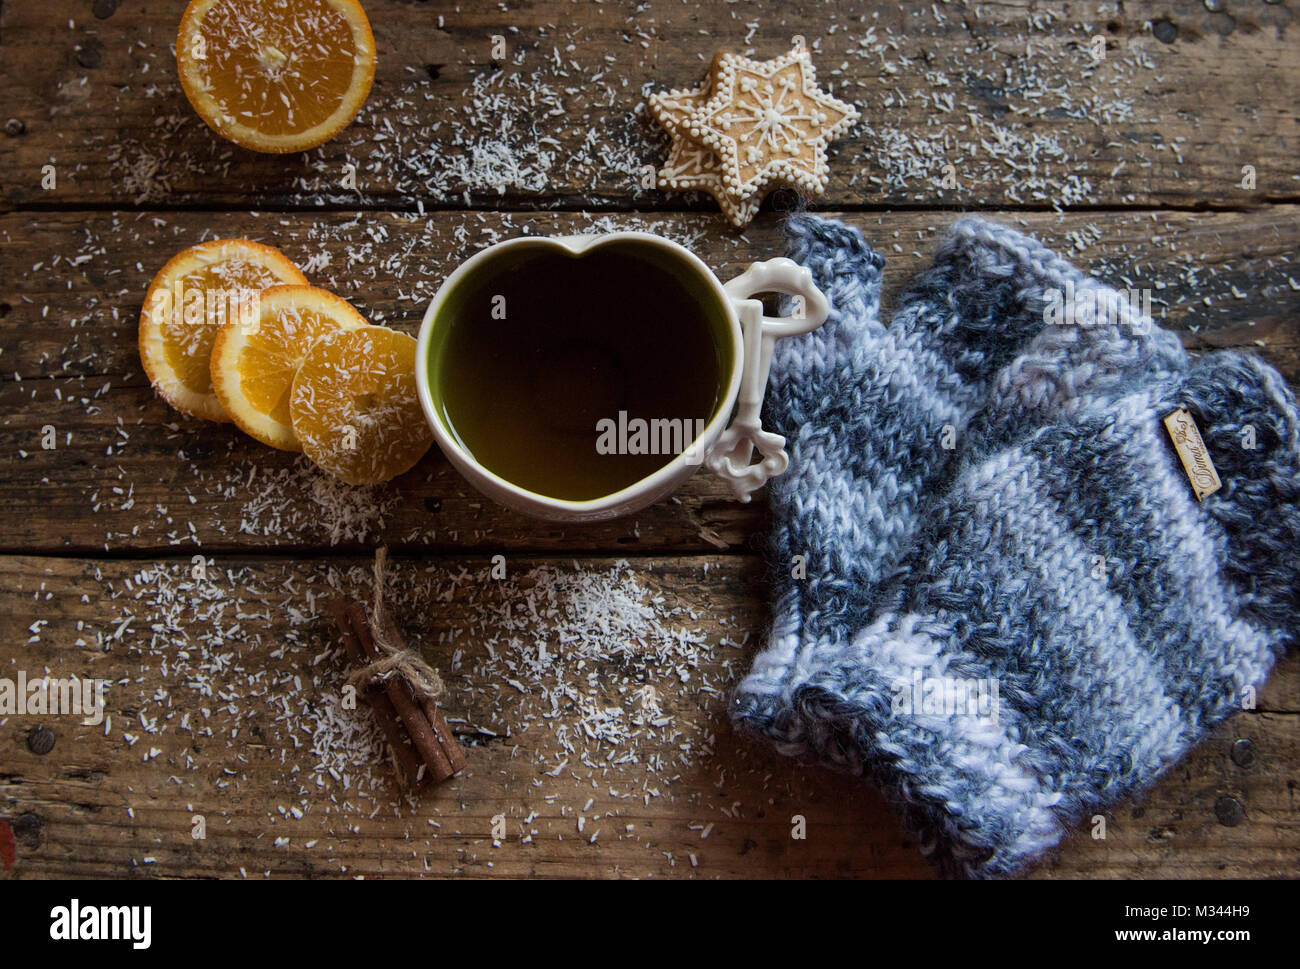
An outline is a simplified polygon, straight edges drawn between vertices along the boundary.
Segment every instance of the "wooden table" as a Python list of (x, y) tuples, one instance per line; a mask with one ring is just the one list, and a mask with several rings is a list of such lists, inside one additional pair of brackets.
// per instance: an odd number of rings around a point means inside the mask
[[(256, 156), (215, 139), (179, 92), (172, 51), (181, 0), (12, 0), (0, 7), (0, 59), (8, 85), (0, 138), (0, 398), (3, 402), (0, 543), (0, 672), (110, 679), (105, 725), (48, 719), (54, 749), (34, 753), (31, 716), (0, 719), (0, 814), (16, 837), (16, 860), (0, 877), (533, 876), (927, 876), (928, 869), (870, 786), (793, 762), (732, 732), (725, 699), (764, 631), (763, 502), (732, 504), (718, 481), (698, 474), (677, 499), (603, 526), (563, 527), (524, 520), (475, 494), (436, 451), (390, 487), (352, 490), (227, 428), (183, 419), (154, 397), (137, 361), (136, 325), (146, 283), (170, 255), (201, 239), (241, 235), (272, 243), (374, 320), (414, 333), (428, 299), (452, 267), (487, 243), (521, 234), (645, 228), (688, 243), (725, 278), (781, 250), (779, 196), (747, 231), (730, 230), (708, 198), (658, 192), (641, 181), (667, 148), (642, 106), (649, 91), (697, 83), (718, 46), (774, 57), (802, 34), (832, 92), (862, 106), (864, 122), (833, 150), (830, 191), (817, 207), (850, 220), (888, 257), (887, 303), (958, 211), (977, 210), (1028, 229), (1108, 280), (1155, 289), (1157, 314), (1193, 348), (1246, 347), (1300, 379), (1300, 194), (1296, 100), (1300, 69), (1289, 5), (1234, 0), (1218, 15), (1199, 2), (954, 4), (642, 2), (492, 4), (367, 0), (380, 58), (372, 97), (357, 122), (324, 148), (296, 156)], [(1146, 796), (1111, 813), (1104, 841), (1081, 829), (1035, 877), (1294, 876), (1300, 873), (1300, 664), (1293, 655), (1274, 674), (1255, 709), (1226, 725)], [(370, 555), (381, 542), (392, 551), (393, 597), (405, 630), (449, 682), (443, 705), (472, 762), (464, 776), (412, 800), (398, 795), (373, 751), (368, 713), (339, 711), (338, 643), (322, 605), (331, 593), (369, 594)], [(582, 643), (605, 627), (609, 650)]]

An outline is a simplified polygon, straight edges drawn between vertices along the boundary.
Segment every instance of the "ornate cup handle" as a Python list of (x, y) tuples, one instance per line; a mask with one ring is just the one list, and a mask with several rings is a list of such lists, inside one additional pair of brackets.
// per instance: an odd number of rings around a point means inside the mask
[[(752, 264), (746, 271), (723, 286), (732, 299), (741, 323), (744, 343), (742, 376), (733, 421), (710, 448), (704, 463), (727, 482), (737, 500), (744, 502), (771, 477), (782, 474), (789, 464), (783, 436), (762, 430), (760, 414), (776, 338), (806, 333), (822, 325), (829, 311), (827, 299), (814, 284), (809, 270), (783, 257)], [(795, 311), (788, 317), (765, 317), (762, 302), (752, 297), (763, 292), (780, 292), (796, 298)], [(763, 457), (758, 463), (751, 463), (755, 447)]]

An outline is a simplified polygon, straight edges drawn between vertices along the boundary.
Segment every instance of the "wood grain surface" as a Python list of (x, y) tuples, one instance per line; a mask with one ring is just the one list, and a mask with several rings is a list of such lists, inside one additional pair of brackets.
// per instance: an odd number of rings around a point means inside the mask
[[(781, 221), (796, 199), (777, 192), (747, 230), (731, 229), (708, 196), (660, 192), (645, 181), (668, 147), (642, 107), (648, 92), (698, 83), (715, 48), (775, 57), (801, 34), (828, 89), (861, 107), (865, 119), (831, 150), (831, 186), (811, 208), (846, 219), (886, 256), (885, 313), (958, 212), (975, 210), (1030, 231), (1109, 283), (1153, 291), (1155, 316), (1191, 349), (1247, 348), (1300, 386), (1300, 143), (1295, 98), (1300, 70), (1289, 4), (1246, 0), (1215, 14), (1198, 0), (900, 4), (610, 2), (491, 4), (365, 0), (380, 52), (375, 87), (358, 121), (317, 151), (280, 157), (254, 155), (217, 140), (188, 107), (176, 79), (172, 46), (184, 3), (131, 0), (0, 2), (0, 61), (7, 83), (0, 130), (0, 674), (104, 679), (107, 719), (0, 716), (0, 819), (15, 834), (16, 860), (0, 877), (931, 877), (928, 866), (873, 787), (787, 758), (732, 731), (726, 701), (765, 632), (764, 501), (737, 505), (720, 483), (700, 473), (674, 498), (615, 522), (577, 527), (530, 521), (476, 494), (436, 450), (391, 485), (355, 490), (232, 429), (184, 418), (155, 397), (140, 368), (135, 334), (145, 286), (170, 255), (200, 240), (243, 235), (281, 248), (314, 282), (342, 294), (371, 319), (414, 333), (436, 288), (466, 256), (502, 238), (637, 228), (686, 243), (725, 279), (782, 250)], [(1250, 710), (1223, 726), (1147, 793), (1107, 815), (1104, 840), (1082, 827), (1029, 878), (1296, 877), (1300, 874), (1300, 661), (1290, 655)], [(411, 799), (396, 790), (366, 710), (345, 708), (339, 647), (323, 604), (331, 594), (370, 595), (370, 555), (381, 542), (391, 548), (392, 602), (406, 634), (448, 681), (441, 705), (471, 761), (464, 775)]]

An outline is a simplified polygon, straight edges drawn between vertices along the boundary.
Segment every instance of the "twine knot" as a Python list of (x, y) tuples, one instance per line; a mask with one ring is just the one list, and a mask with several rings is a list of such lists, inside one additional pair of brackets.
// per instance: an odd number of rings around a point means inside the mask
[(370, 625), (376, 647), (382, 653), (382, 657), (351, 673), (345, 682), (361, 690), (382, 684), (395, 673), (407, 681), (416, 696), (434, 700), (443, 692), (443, 684), (437, 671), (432, 667), (414, 650), (397, 646), (389, 635), (389, 622), (384, 605), (386, 547), (381, 546), (376, 551), (373, 573), (374, 581), (374, 598)]

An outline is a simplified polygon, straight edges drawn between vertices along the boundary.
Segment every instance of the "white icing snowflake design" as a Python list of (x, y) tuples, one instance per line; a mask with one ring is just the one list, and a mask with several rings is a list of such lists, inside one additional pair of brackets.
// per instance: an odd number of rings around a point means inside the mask
[[(737, 140), (744, 145), (747, 162), (755, 165), (763, 159), (765, 145), (772, 153), (783, 152), (790, 155), (798, 154), (804, 145), (815, 143), (820, 134), (815, 128), (830, 120), (824, 112), (817, 110), (807, 111), (794, 92), (801, 86), (787, 73), (777, 79), (761, 82), (749, 75), (739, 79), (739, 88), (747, 97), (748, 103), (737, 104), (735, 110), (718, 116), (718, 120), (727, 131), (735, 124), (749, 122), (754, 126)], [(809, 128), (814, 128), (814, 134), (805, 134)]]

